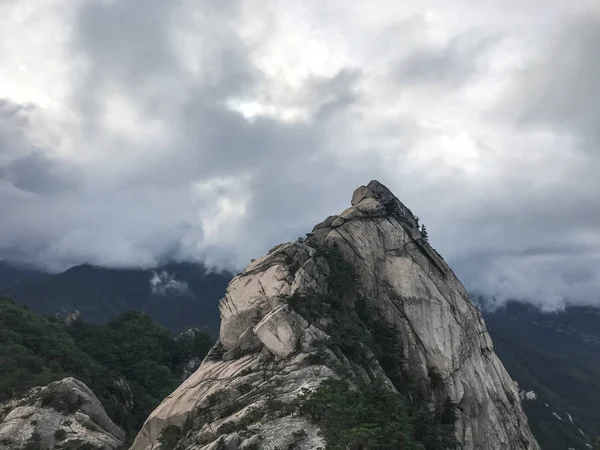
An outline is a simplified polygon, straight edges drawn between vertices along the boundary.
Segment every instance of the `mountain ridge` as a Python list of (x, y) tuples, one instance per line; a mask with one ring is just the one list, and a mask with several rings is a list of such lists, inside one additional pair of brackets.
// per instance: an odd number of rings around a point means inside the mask
[(153, 269), (121, 269), (107, 268), (86, 264), (78, 265), (58, 274), (35, 277), (18, 282), (0, 286), (0, 294), (26, 305), (45, 316), (64, 316), (73, 311), (78, 310), (86, 321), (94, 323), (106, 323), (121, 313), (134, 310), (144, 312), (163, 325), (178, 333), (190, 328), (204, 328), (214, 336), (218, 330), (218, 319), (213, 305), (217, 303), (233, 275), (225, 271), (219, 272), (211, 271), (202, 264), (190, 263), (170, 263)]
[[(374, 181), (354, 191), (351, 207), (317, 225), (306, 239), (276, 246), (265, 256), (252, 262), (229, 283), (225, 297), (220, 301), (221, 325), (219, 340), (196, 372), (177, 389), (149, 417), (130, 449), (178, 448), (183, 450), (200, 448), (263, 449), (284, 448), (315, 449), (319, 447), (343, 448), (441, 448), (535, 450), (539, 448), (529, 429), (516, 385), (496, 356), (480, 312), (471, 303), (466, 291), (438, 253), (429, 244), (414, 215), (381, 183)], [(342, 421), (359, 413), (347, 395), (360, 395), (368, 405), (374, 397), (381, 400), (359, 425), (350, 423), (343, 430), (325, 418), (330, 414)], [(405, 418), (397, 421), (379, 420), (377, 410), (389, 410)], [(313, 408), (319, 404), (330, 405), (317, 414)], [(392, 422), (402, 429), (384, 431)]]

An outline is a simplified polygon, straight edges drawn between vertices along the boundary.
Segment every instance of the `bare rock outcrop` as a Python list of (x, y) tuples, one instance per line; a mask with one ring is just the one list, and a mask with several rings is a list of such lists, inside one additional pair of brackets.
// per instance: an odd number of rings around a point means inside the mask
[[(416, 217), (381, 183), (374, 181), (354, 191), (351, 207), (317, 225), (305, 240), (276, 246), (267, 255), (252, 262), (229, 285), (220, 307), (222, 321), (219, 340), (197, 370), (150, 415), (133, 444), (131, 450), (158, 450), (168, 434), (179, 444), (176, 448), (186, 450), (295, 448), (302, 450), (325, 448), (326, 443), (317, 425), (308, 418), (294, 412), (292, 405), (300, 393), (314, 390), (324, 381), (344, 373), (346, 378), (366, 381), (381, 380), (393, 392), (404, 379), (416, 380), (415, 387), (433, 408), (449, 402), (456, 406), (455, 431), (460, 448), (470, 450), (539, 450), (522, 409), (517, 387), (495, 354), (481, 314), (472, 304), (465, 289), (445, 262), (421, 235)], [(374, 350), (359, 341), (360, 360), (351, 357), (339, 338), (337, 313), (317, 313), (320, 299), (333, 293), (354, 318), (363, 300), (373, 317), (393, 328), (397, 357), (403, 361), (403, 368), (395, 373), (383, 364)], [(354, 275), (341, 274), (327, 249), (336, 248)]]
[(69, 377), (40, 388), (33, 388), (25, 397), (13, 400), (0, 406), (0, 450), (45, 449), (67, 449), (114, 450), (122, 448), (125, 442), (125, 432), (111, 421), (100, 402), (88, 387), (77, 379)]

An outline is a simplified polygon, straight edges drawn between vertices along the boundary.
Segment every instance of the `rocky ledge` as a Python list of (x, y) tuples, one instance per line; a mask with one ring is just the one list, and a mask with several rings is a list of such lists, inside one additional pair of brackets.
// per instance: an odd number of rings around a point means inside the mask
[(34, 450), (52, 449), (75, 450), (114, 450), (122, 448), (125, 442), (125, 432), (111, 421), (98, 399), (85, 384), (74, 378), (66, 378), (43, 387), (34, 388), (25, 396), (0, 405), (0, 450)]

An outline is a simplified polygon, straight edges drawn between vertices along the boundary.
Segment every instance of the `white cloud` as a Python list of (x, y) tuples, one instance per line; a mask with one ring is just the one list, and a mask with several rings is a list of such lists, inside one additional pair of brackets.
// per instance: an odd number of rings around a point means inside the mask
[(183, 295), (193, 295), (188, 286), (187, 282), (181, 281), (175, 279), (175, 274), (170, 274), (165, 271), (158, 272), (154, 271), (149, 283), (152, 294), (155, 295), (165, 296), (170, 294)]

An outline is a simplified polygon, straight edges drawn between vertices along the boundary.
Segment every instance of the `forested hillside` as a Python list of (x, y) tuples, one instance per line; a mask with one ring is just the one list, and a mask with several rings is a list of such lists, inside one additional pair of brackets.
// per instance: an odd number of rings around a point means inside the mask
[(581, 449), (589, 448), (600, 434), (600, 338), (600, 311), (595, 308), (571, 307), (555, 313), (544, 313), (529, 305), (512, 301), (504, 308), (485, 314), (485, 320), (494, 343), (495, 350), (510, 374), (519, 384), (523, 397), (522, 403), (534, 435), (544, 450)]
[(77, 320), (67, 325), (62, 320), (43, 317), (25, 307), (6, 299), (0, 299), (0, 365), (2, 372), (0, 379), (0, 403), (22, 394), (31, 387), (44, 385), (68, 376), (73, 376), (88, 385), (103, 404), (113, 421), (124, 428), (130, 438), (134, 435), (153, 408), (180, 383), (183, 365), (195, 357), (203, 357), (213, 343), (206, 333), (198, 331), (176, 335), (158, 324), (145, 314), (134, 312), (125, 313), (105, 325), (96, 325)]

